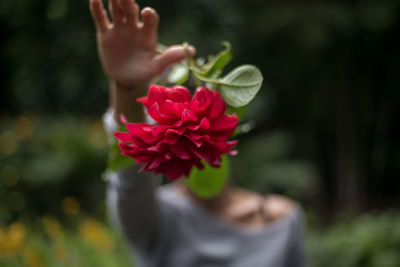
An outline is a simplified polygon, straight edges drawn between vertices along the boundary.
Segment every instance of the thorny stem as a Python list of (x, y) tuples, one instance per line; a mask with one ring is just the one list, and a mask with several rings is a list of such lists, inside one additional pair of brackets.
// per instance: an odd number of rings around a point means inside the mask
[(200, 86), (202, 85), (202, 83), (200, 79), (198, 79), (198, 78), (192, 70), (194, 67), (196, 63), (189, 55), (188, 50), (189, 44), (188, 42), (184, 42), (183, 44), (186, 62), (189, 72), (188, 77), (188, 87), (192, 94), (194, 94), (195, 89)]

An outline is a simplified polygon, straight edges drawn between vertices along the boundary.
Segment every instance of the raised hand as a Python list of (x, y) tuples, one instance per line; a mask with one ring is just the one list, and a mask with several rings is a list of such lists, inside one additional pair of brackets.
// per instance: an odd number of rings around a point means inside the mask
[[(158, 16), (154, 9), (147, 7), (140, 11), (142, 22), (139, 18), (139, 7), (134, 0), (109, 0), (109, 8), (112, 20), (111, 22), (101, 0), (90, 0), (90, 8), (97, 30), (97, 39), (99, 55), (105, 72), (111, 80), (121, 87), (134, 88), (138, 87), (147, 83), (155, 76), (163, 72), (166, 67), (183, 59), (185, 55), (184, 47), (178, 45), (169, 47), (165, 52), (161, 54), (156, 51), (157, 40)], [(188, 51), (189, 55), (193, 56), (195, 52), (194, 48), (189, 46)]]

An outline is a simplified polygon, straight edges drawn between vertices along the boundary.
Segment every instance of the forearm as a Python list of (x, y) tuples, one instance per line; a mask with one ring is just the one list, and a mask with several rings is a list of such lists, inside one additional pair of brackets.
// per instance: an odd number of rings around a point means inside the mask
[(158, 183), (159, 178), (145, 172), (137, 173), (139, 165), (132, 168), (112, 174), (107, 186), (107, 204), (110, 218), (114, 224), (122, 231), (132, 245), (139, 248), (145, 248), (155, 236), (156, 232), (156, 227), (155, 223), (158, 212), (154, 192), (154, 190)]
[(126, 115), (128, 121), (137, 122), (144, 122), (144, 117), (143, 108), (141, 104), (136, 102), (136, 99), (146, 94), (147, 89), (145, 85), (139, 85), (130, 87), (119, 85), (115, 81), (111, 80), (109, 84), (110, 92), (110, 106), (114, 113), (114, 118), (117, 123), (120, 123), (120, 114)]
[[(107, 182), (107, 203), (109, 216), (114, 225), (122, 231), (129, 242), (137, 247), (146, 247), (148, 241), (155, 237), (155, 224), (157, 213), (157, 205), (155, 199), (155, 189), (160, 183), (161, 177), (153, 175), (147, 172), (138, 172), (142, 165), (132, 165), (130, 168), (112, 172)], [(114, 119), (114, 115), (113, 110), (109, 110), (103, 117), (104, 126), (109, 135), (112, 136), (112, 133), (117, 130), (118, 125)], [(112, 142), (117, 141), (112, 138)]]

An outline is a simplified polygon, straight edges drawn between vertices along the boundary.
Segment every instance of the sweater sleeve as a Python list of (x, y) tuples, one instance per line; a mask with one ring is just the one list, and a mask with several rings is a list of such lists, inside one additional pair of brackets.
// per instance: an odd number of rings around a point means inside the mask
[[(140, 166), (136, 165), (128, 169), (112, 173), (107, 182), (107, 205), (108, 211), (111, 221), (123, 234), (127, 239), (130, 244), (136, 248), (143, 249), (149, 246), (150, 242), (155, 238), (157, 225), (156, 225), (158, 210), (155, 195), (155, 190), (161, 180), (161, 176), (156, 176), (146, 172), (138, 172)], [(118, 129), (118, 124), (114, 121), (112, 112), (110, 109), (103, 117), (104, 127), (109, 134), (111, 140), (113, 132)]]
[(287, 263), (285, 266), (289, 267), (293, 266), (300, 267), (304, 267), (308, 266), (303, 243), (304, 237), (304, 226), (305, 228), (304, 219), (305, 221), (303, 211), (300, 206), (297, 206), (295, 220), (293, 220), (291, 229), (290, 230), (290, 245), (288, 249), (288, 254)]

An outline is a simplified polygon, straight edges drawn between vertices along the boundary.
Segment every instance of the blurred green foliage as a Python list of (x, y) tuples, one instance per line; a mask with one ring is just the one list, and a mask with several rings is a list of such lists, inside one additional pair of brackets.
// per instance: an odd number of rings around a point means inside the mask
[(48, 117), (40, 118), (29, 115), (21, 115), (15, 119), (3, 118), (0, 124), (0, 202), (0, 222), (10, 222), (19, 216), (26, 216), (33, 217), (45, 213), (50, 213), (60, 215), (60, 207), (63, 198), (73, 196), (81, 201), (83, 209), (93, 212), (100, 211), (104, 198), (104, 183), (101, 179), (102, 174), (105, 169), (108, 149), (105, 134), (100, 120), (76, 119), (67, 116), (55, 118)]
[(87, 1), (72, 2), (65, 0), (40, 0), (36, 1), (18, 0), (13, 2), (3, 1), (0, 5), (0, 21), (3, 26), (0, 31), (2, 43), (0, 53), (0, 57), (5, 67), (1, 71), (2, 88), (1, 93), (1, 111), (9, 113), (18, 114), (27, 110), (37, 112), (67, 112), (71, 114), (98, 114), (105, 108), (107, 101), (107, 83), (100, 69), (95, 42), (95, 34), (88, 9)]
[[(109, 226), (83, 214), (78, 213), (67, 217), (70, 226), (67, 227), (53, 216), (45, 215), (37, 218), (33, 221), (27, 222), (17, 221), (6, 227), (0, 225), (0, 266), (25, 266), (29, 267), (50, 266), (100, 266), (113, 267), (130, 265), (131, 254), (118, 235), (111, 231)], [(400, 257), (398, 250), (400, 243), (400, 230), (398, 222), (400, 218), (399, 212), (388, 212), (380, 214), (365, 214), (354, 220), (345, 220), (330, 227), (323, 229), (312, 227), (307, 228), (306, 245), (310, 266), (315, 267), (397, 267), (400, 262)]]
[(327, 230), (317, 230), (309, 229), (308, 233), (307, 244), (311, 266), (336, 267), (397, 267), (400, 263), (400, 256), (399, 252), (400, 244), (400, 214), (395, 212), (388, 212), (381, 214), (368, 214), (358, 217), (357, 219), (345, 220), (332, 227)]
[(279, 193), (289, 196), (294, 199), (300, 200), (304, 203), (309, 200), (315, 197), (317, 185), (318, 172), (315, 165), (307, 161), (289, 157), (293, 152), (293, 139), (287, 131), (277, 131), (257, 136), (253, 136), (248, 140), (241, 140), (238, 145), (239, 156), (232, 158), (232, 177), (237, 184), (255, 191), (266, 193)]
[(131, 265), (131, 259), (128, 248), (118, 235), (114, 232), (105, 224), (82, 214), (79, 214), (74, 217), (69, 219), (74, 221), (74, 226), (66, 228), (63, 224), (54, 217), (49, 215), (42, 216), (33, 221), (26, 222), (17, 221), (6, 227), (0, 225), (0, 266), (19, 267), (19, 266), (32, 267), (55, 266), (89, 266), (119, 267)]

